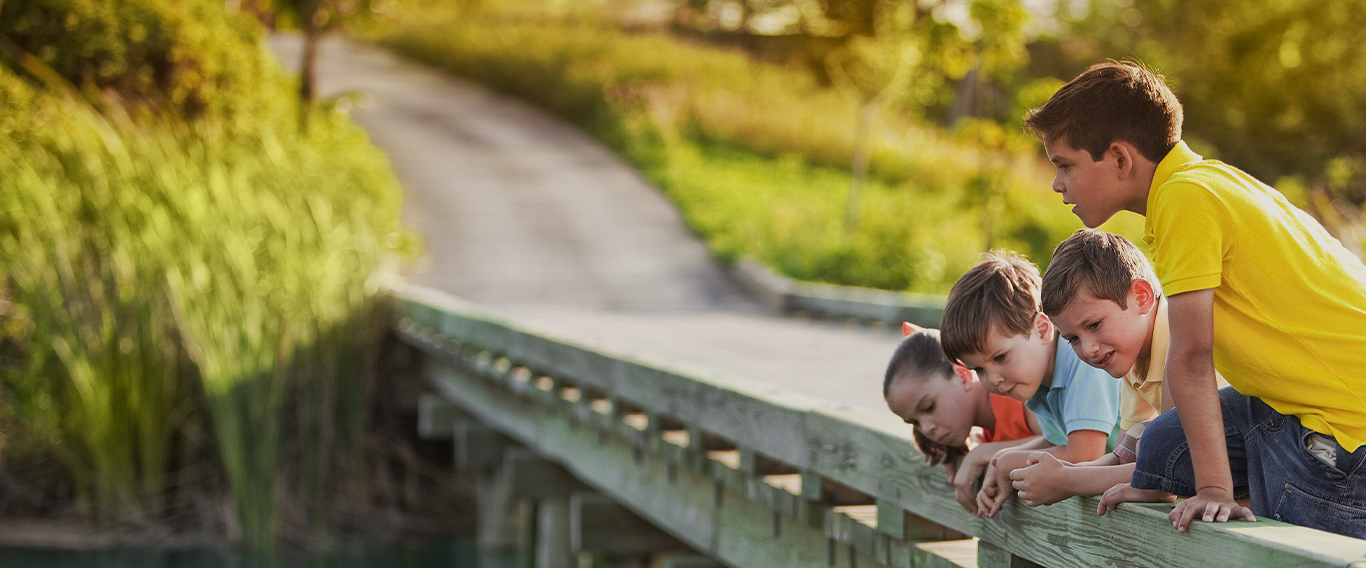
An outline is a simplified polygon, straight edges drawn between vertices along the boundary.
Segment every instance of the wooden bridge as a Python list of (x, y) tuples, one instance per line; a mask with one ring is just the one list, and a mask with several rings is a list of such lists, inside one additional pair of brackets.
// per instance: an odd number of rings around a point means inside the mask
[[(467, 298), (468, 302), (412, 285), (397, 286), (389, 369), (422, 385), (420, 430), (428, 438), (453, 439), (460, 469), (478, 484), (482, 557), (488, 566), (574, 567), (581, 553), (614, 565), (770, 567), (987, 566), (1352, 566), (1366, 567), (1366, 542), (1266, 521), (1197, 526), (1182, 536), (1166, 520), (1167, 506), (1126, 506), (1098, 519), (1093, 500), (1076, 499), (1034, 510), (1012, 500), (997, 519), (977, 519), (959, 508), (941, 470), (925, 467), (909, 440), (909, 429), (885, 409), (880, 394), (880, 371), (897, 340), (886, 324), (938, 320), (934, 301), (908, 295), (795, 283), (747, 262), (726, 273), (663, 196), (599, 144), (536, 110), (365, 46), (333, 37), (321, 51), (319, 90), (326, 96), (363, 90), (352, 115), (389, 154), (406, 191), (405, 222), (425, 239), (425, 258), (407, 272), (412, 281)], [(785, 320), (778, 313), (795, 311), (835, 320), (880, 321), (883, 332)], [(287, 63), (298, 62), (300, 41), (277, 35), (271, 45)], [(694, 368), (640, 354), (647, 350), (708, 367)]]
[(748, 379), (661, 362), (580, 343), (439, 292), (407, 285), (395, 289), (394, 335), (400, 340), (390, 354), (394, 370), (420, 380), (430, 392), (421, 398), (420, 429), (425, 437), (454, 439), (460, 467), (479, 480), (479, 544), (490, 566), (569, 567), (581, 552), (642, 565), (648, 557), (658, 566), (804, 567), (1021, 567), (1162, 566), (1204, 568), (1219, 566), (1366, 566), (1366, 542), (1272, 521), (1194, 524), (1188, 534), (1175, 533), (1166, 517), (1171, 505), (1124, 505), (1104, 518), (1095, 516), (1096, 500), (1074, 498), (1049, 507), (1030, 508), (1013, 498), (995, 519), (974, 518), (959, 507), (941, 469), (926, 467), (910, 440), (909, 429), (890, 414), (875, 416)]

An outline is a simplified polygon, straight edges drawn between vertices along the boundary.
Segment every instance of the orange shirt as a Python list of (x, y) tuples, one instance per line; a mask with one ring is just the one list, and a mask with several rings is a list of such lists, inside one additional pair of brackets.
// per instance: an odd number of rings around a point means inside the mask
[(983, 430), (983, 442), (995, 442), (1015, 440), (1031, 437), (1036, 435), (1029, 427), (1026, 409), (1023, 402), (1009, 397), (989, 393), (989, 399), (996, 422), (994, 430)]

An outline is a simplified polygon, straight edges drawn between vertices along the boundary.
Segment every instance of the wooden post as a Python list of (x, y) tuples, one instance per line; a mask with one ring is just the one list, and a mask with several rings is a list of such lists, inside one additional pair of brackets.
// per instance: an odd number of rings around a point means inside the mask
[(515, 444), (510, 439), (494, 430), (474, 420), (461, 420), (454, 425), (455, 463), (457, 470), (467, 472), (479, 472), (501, 464), (505, 449)]
[(999, 547), (984, 540), (979, 539), (977, 549), (977, 561), (979, 568), (1040, 568), (1040, 565), (1015, 555), (1003, 548)]
[(541, 499), (538, 503), (536, 513), (536, 533), (535, 568), (573, 568), (577, 565), (576, 556), (572, 548), (570, 528), (569, 499), (566, 495)]
[(477, 501), (478, 515), (476, 533), (481, 568), (520, 568), (528, 565), (530, 551), (528, 545), (532, 539), (533, 508), (529, 502), (516, 499), (512, 494), (510, 485), (501, 471), (488, 470), (478, 473), (477, 482), (478, 492)]
[(882, 500), (877, 500), (877, 530), (899, 540), (920, 541), (966, 540), (967, 536), (926, 519), (910, 513), (897, 504)]
[(418, 423), (417, 427), (419, 437), (425, 440), (452, 440), (455, 435), (455, 427), (458, 422), (466, 418), (456, 405), (436, 394), (430, 393), (424, 393), (419, 396), (418, 403)]

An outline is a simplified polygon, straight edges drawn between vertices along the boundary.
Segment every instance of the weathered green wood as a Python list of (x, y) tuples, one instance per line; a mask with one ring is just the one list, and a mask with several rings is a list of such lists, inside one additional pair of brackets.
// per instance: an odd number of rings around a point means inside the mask
[(1038, 564), (1014, 555), (1008, 550), (984, 540), (978, 540), (977, 567), (982, 568), (1039, 568)]
[(595, 492), (582, 492), (570, 495), (569, 504), (572, 548), (577, 552), (590, 552), (605, 556), (641, 556), (670, 551), (687, 550), (687, 546), (675, 538), (606, 496)]
[(909, 547), (909, 565), (919, 568), (975, 568), (979, 566), (977, 557), (978, 551), (977, 541), (970, 539), (916, 543)]
[(476, 539), (482, 568), (521, 568), (527, 566), (532, 552), (529, 548), (533, 533), (533, 512), (529, 502), (513, 499), (509, 488), (501, 475), (495, 473), (476, 476), (478, 489)]
[(527, 450), (519, 448), (505, 452), (502, 470), (512, 496), (517, 499), (541, 500), (558, 497), (566, 497), (571, 494), (588, 490), (588, 486), (572, 476), (564, 467), (557, 463), (541, 457)]
[(501, 464), (504, 450), (515, 443), (511, 440), (494, 430), (473, 419), (463, 419), (454, 425), (455, 439), (455, 465), (459, 471), (479, 471), (489, 467)]
[(877, 499), (877, 530), (895, 539), (907, 541), (944, 540), (957, 540), (967, 538), (965, 535), (907, 511), (899, 505), (882, 499)]
[(568, 495), (538, 500), (536, 511), (535, 568), (576, 568), (577, 558), (572, 546), (570, 503)]
[[(715, 482), (710, 476), (684, 469), (677, 470), (671, 483), (669, 479), (669, 462), (653, 454), (645, 454), (638, 462), (629, 443), (611, 435), (604, 441), (590, 428), (571, 428), (565, 414), (539, 409), (523, 412), (521, 399), (497, 385), (446, 369), (437, 368), (429, 373), (429, 379), (442, 383), (442, 391), (473, 416), (504, 429), (524, 444), (561, 463), (577, 477), (695, 549), (700, 550), (730, 566), (788, 568), (826, 568), (829, 550), (822, 531), (797, 523), (786, 523), (778, 536), (772, 534), (773, 512), (725, 488), (718, 508)], [(856, 566), (871, 568), (881, 566), (875, 560), (855, 551)], [(836, 543), (837, 566), (847, 566), (848, 547)]]
[(430, 393), (422, 393), (418, 399), (418, 433), (420, 438), (428, 440), (453, 440), (455, 424), (465, 416), (454, 404), (437, 395)]
[(674, 553), (662, 555), (659, 560), (659, 564), (660, 568), (725, 568), (724, 565), (704, 555), (692, 553)]
[[(941, 470), (924, 466), (910, 442), (908, 429), (887, 415), (854, 412), (737, 379), (658, 364), (580, 346), (491, 316), (476, 308), (441, 306), (442, 313), (413, 301), (400, 301), (399, 333), (438, 359), (455, 357), (421, 322), (435, 323), (443, 332), (458, 333), (457, 340), (510, 358), (517, 364), (558, 373), (545, 357), (532, 352), (543, 349), (584, 369), (591, 366), (609, 375), (601, 391), (612, 397), (673, 419), (821, 478), (876, 498), (891, 519), (897, 507), (943, 526), (996, 543), (1007, 543), (1012, 555), (1051, 566), (1134, 565), (1209, 566), (1213, 565), (1346, 566), (1366, 561), (1366, 542), (1273, 522), (1212, 524), (1196, 523), (1187, 535), (1176, 534), (1165, 519), (1164, 507), (1125, 506), (1101, 519), (1094, 516), (1094, 500), (1071, 499), (1050, 507), (1030, 509), (1012, 499), (996, 519), (976, 519), (958, 507)], [(574, 468), (582, 459), (546, 445), (535, 420), (526, 419), (547, 408), (536, 400), (511, 393), (507, 385), (482, 379), (466, 381), (486, 387), (472, 393), (441, 386), (444, 379), (457, 373), (448, 368), (426, 373), (445, 397), (462, 400), (470, 414)], [(754, 525), (772, 533), (772, 511), (783, 498), (755, 486), (753, 477), (710, 461), (707, 475), (690, 475), (674, 466), (680, 488), (685, 478), (699, 482), (694, 496), (710, 507), (722, 488), (722, 503), (735, 499), (753, 505)], [(625, 448), (625, 469), (638, 469), (651, 462), (672, 466), (655, 451), (617, 440), (626, 430), (609, 430), (605, 438), (592, 426), (575, 431), (568, 413), (557, 413), (551, 419), (561, 421), (553, 433), (580, 436), (587, 447), (572, 446), (592, 456), (592, 448)], [(748, 486), (770, 506), (747, 501)], [(520, 358), (522, 352), (541, 359), (534, 364)], [(480, 373), (489, 374), (488, 355)]]

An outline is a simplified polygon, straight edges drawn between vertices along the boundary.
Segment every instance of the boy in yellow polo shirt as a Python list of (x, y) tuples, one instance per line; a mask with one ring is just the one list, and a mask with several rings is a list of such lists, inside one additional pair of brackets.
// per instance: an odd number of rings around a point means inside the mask
[[(1093, 228), (1123, 209), (1147, 216), (1145, 235), (1161, 285), (1168, 295), (1171, 341), (1165, 375), (1179, 419), (1168, 412), (1144, 431), (1144, 439), (1168, 438), (1188, 443), (1166, 459), (1139, 459), (1132, 486), (1192, 496), (1175, 507), (1169, 518), (1181, 532), (1195, 516), (1207, 522), (1259, 515), (1366, 539), (1366, 339), (1366, 268), (1310, 217), (1290, 204), (1280, 193), (1232, 166), (1199, 157), (1181, 140), (1182, 106), (1160, 76), (1133, 63), (1109, 62), (1090, 67), (1026, 117), (1026, 124), (1042, 141), (1057, 171), (1053, 187), (1086, 225)], [(1236, 490), (1250, 493), (1251, 511), (1233, 501)], [(1215, 389), (1215, 368), (1237, 389)]]

